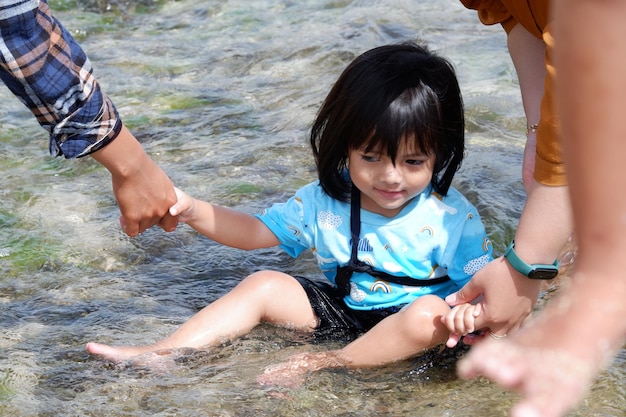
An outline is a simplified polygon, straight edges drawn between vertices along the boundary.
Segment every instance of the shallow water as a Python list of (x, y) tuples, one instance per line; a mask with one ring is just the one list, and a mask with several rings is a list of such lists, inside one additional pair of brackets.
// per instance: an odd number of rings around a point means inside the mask
[[(203, 352), (183, 352), (173, 368), (163, 371), (109, 365), (89, 357), (82, 346), (91, 340), (112, 344), (146, 343), (167, 335), (192, 314), (233, 287), (245, 275), (265, 267), (297, 274), (315, 274), (317, 266), (305, 255), (296, 261), (273, 249), (247, 253), (214, 245), (184, 226), (169, 235), (155, 228), (132, 240), (119, 230), (115, 205), (106, 172), (91, 160), (65, 161), (47, 156), (47, 136), (3, 86), (0, 96), (0, 415), (25, 416), (149, 416), (345, 415), (504, 416), (516, 397), (483, 380), (461, 381), (454, 374), (454, 356), (429, 356), (377, 370), (320, 372), (294, 391), (273, 393), (254, 381), (263, 368), (299, 351), (331, 347), (313, 346), (284, 330), (261, 326), (246, 338)], [(123, 118), (156, 161), (163, 166), (177, 184), (195, 196), (254, 213), (272, 203), (284, 199), (315, 176), (306, 133), (317, 108), (337, 76), (354, 56), (381, 44), (420, 39), (455, 63), (465, 100), (468, 132), (467, 158), (454, 184), (478, 206), (498, 253), (512, 236), (525, 197), (519, 176), (525, 124), (514, 73), (501, 29), (484, 27), (455, 0), (302, 1), (194, 0), (153, 2), (148, 0), (111, 2), (62, 0), (50, 3), (62, 21), (82, 42), (106, 91), (113, 97)], [(626, 407), (626, 353), (623, 349), (572, 416), (622, 416)], [(562, 260), (570, 262), (574, 252), (564, 252)], [(544, 300), (555, 290), (548, 288)]]

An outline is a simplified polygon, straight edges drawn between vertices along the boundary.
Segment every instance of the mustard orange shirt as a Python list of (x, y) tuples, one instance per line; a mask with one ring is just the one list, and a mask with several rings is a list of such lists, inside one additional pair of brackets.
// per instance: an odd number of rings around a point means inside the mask
[[(567, 184), (562, 148), (559, 140), (560, 132), (560, 121), (556, 110), (555, 93), (555, 87), (556, 71), (552, 62), (551, 57), (554, 45), (550, 13), (550, 2), (543, 0), (460, 0), (465, 7), (476, 10), (481, 22), (486, 25), (500, 24), (508, 34), (516, 24), (520, 24), (533, 35), (543, 40), (546, 45), (546, 76), (543, 96), (541, 106), (541, 114), (537, 131), (537, 150), (534, 176), (537, 181), (543, 184), (556, 186)], [(529, 120), (529, 125), (536, 122)]]

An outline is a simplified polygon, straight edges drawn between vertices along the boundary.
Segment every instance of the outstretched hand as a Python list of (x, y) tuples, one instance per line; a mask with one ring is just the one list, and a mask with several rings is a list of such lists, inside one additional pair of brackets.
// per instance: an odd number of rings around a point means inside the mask
[(177, 199), (176, 203), (170, 207), (169, 212), (171, 216), (175, 217), (177, 222), (185, 222), (191, 219), (193, 215), (195, 206), (194, 199), (184, 192), (175, 186), (174, 189)]

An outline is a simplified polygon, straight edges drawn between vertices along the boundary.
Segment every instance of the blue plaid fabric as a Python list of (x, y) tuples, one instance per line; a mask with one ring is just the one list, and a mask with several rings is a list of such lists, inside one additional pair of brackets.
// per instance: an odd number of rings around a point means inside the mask
[(114, 105), (101, 89), (100, 85), (93, 75), (90, 62), (82, 49), (65, 28), (52, 16), (46, 1), (32, 0), (0, 0), (0, 77), (9, 89), (29, 108), (39, 122), (50, 134), (50, 151), (52, 155), (70, 158), (85, 156), (103, 147), (115, 138), (121, 129), (122, 123)]

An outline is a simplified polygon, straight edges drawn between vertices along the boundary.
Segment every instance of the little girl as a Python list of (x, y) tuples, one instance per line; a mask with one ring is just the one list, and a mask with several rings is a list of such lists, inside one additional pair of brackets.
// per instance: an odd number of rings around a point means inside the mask
[(286, 363), (266, 370), (260, 381), (274, 383), (303, 377), (306, 373), (328, 367), (372, 367), (406, 359), (445, 342), (451, 334), (441, 319), (452, 311), (442, 298), (460, 289), (472, 275), (491, 260), (491, 245), (476, 209), (450, 184), (464, 154), (464, 117), (461, 93), (451, 64), (421, 46), (405, 44), (377, 47), (359, 56), (345, 69), (323, 103), (313, 125), (310, 140), (320, 180), (299, 189), (287, 202), (273, 205), (257, 217), (197, 200), (177, 189), (178, 201), (169, 212), (213, 241), (246, 250), (279, 246), (293, 257), (310, 248), (325, 279), (316, 280), (268, 270), (252, 273), (227, 294), (200, 311), (169, 337), (150, 345), (118, 347), (88, 343), (87, 352), (116, 362), (146, 353), (182, 347), (202, 348), (247, 334), (262, 321), (312, 334), (315, 338), (341, 338), (349, 343), (340, 350), (300, 355)]

